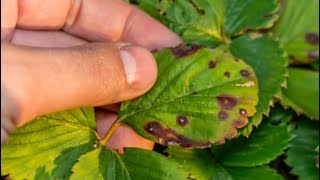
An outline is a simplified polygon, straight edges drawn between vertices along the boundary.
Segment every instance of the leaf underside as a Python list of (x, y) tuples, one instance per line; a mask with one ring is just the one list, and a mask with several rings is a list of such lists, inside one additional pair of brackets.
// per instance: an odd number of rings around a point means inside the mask
[(225, 138), (230, 139), (237, 135), (237, 128), (245, 126), (247, 122), (247, 117), (252, 116), (255, 112), (255, 106), (257, 103), (257, 81), (251, 67), (247, 65), (241, 60), (233, 57), (228, 51), (226, 46), (221, 46), (215, 49), (202, 48), (195, 46), (181, 47), (159, 51), (154, 55), (158, 65), (159, 78), (154, 86), (149, 92), (142, 96), (133, 100), (122, 103), (119, 114), (119, 121), (129, 125), (134, 128), (137, 133), (144, 137), (160, 143), (164, 145), (179, 145), (183, 147), (208, 147), (212, 143), (219, 144), (224, 143)]
[(250, 35), (244, 35), (234, 40), (230, 46), (231, 51), (233, 55), (244, 60), (248, 64), (253, 68), (257, 77), (259, 85), (259, 91), (258, 95), (259, 99), (258, 105), (256, 106), (257, 112), (253, 117), (249, 118), (249, 122), (247, 126), (241, 130), (241, 134), (248, 137), (252, 130), (252, 126), (258, 126), (262, 119), (262, 114), (268, 115), (269, 111), (269, 106), (273, 99), (273, 97), (281, 98), (281, 86), (285, 84), (287, 73), (286, 64), (287, 66), (287, 60), (283, 56), (283, 52), (279, 46), (278, 42), (270, 40), (268, 36), (264, 36), (256, 38), (250, 37)]

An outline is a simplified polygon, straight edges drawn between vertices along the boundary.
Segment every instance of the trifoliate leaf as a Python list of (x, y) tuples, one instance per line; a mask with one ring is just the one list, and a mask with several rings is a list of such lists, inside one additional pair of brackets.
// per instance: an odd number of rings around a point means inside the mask
[(273, 34), (278, 37), (280, 41), (288, 55), (291, 63), (308, 63), (311, 61), (317, 60), (319, 57), (319, 0), (310, 0), (306, 1), (296, 0), (282, 0), (281, 4), (282, 6), (279, 21), (275, 25), (273, 29)]
[(319, 147), (319, 122), (311, 121), (307, 119), (301, 119), (298, 124), (297, 128), (294, 132), (295, 137), (290, 143), (290, 149), (288, 150), (286, 162), (289, 166), (293, 167), (291, 173), (295, 175), (299, 176), (299, 179), (304, 180), (319, 180), (319, 170), (317, 166), (319, 162), (319, 154), (315, 150), (318, 145)]
[(194, 46), (189, 47), (178, 47), (171, 50), (167, 49), (154, 54), (158, 64), (158, 79), (155, 85), (149, 92), (142, 96), (133, 100), (122, 103), (119, 114), (119, 122), (127, 124), (134, 128), (141, 136), (158, 142), (164, 145), (173, 145), (177, 144), (184, 147), (208, 147), (212, 143), (220, 144), (224, 142), (225, 138), (230, 139), (237, 135), (237, 128), (245, 126), (247, 122), (247, 117), (252, 116), (255, 112), (255, 106), (257, 103), (257, 82), (252, 68), (239, 59), (235, 58), (227, 51), (225, 45), (215, 49), (201, 48)]
[(287, 83), (287, 88), (283, 88), (283, 97), (281, 103), (286, 106), (290, 106), (299, 113), (302, 113), (319, 120), (319, 72), (312, 71), (299, 68), (289, 68), (289, 77)]
[[(254, 180), (258, 179), (267, 180), (274, 179), (278, 180), (283, 178), (279, 175), (273, 170), (265, 165), (261, 166), (251, 167), (230, 167), (221, 165), (219, 161), (216, 158), (217, 156), (210, 153), (209, 149), (195, 149), (189, 150), (183, 149), (179, 147), (169, 147), (167, 151), (169, 154), (169, 158), (176, 161), (183, 168), (189, 173), (189, 179), (206, 180), (210, 179), (211, 180), (217, 180), (215, 179), (224, 180), (243, 180), (241, 179), (250, 180)], [(228, 156), (227, 152), (224, 156)], [(251, 158), (249, 155), (247, 158)]]
[(266, 164), (275, 159), (278, 155), (282, 154), (284, 150), (288, 145), (291, 136), (287, 129), (287, 126), (282, 124), (278, 125), (272, 125), (266, 121), (270, 121), (266, 118), (264, 123), (261, 124), (258, 128), (254, 130), (249, 138), (242, 136), (227, 142), (223, 145), (216, 146), (212, 147), (213, 153), (218, 160), (223, 166), (234, 167), (251, 167)]
[(249, 29), (270, 28), (278, 16), (274, 14), (279, 8), (278, 0), (161, 0), (163, 1), (155, 0), (136, 0), (139, 7), (154, 17), (180, 35), (184, 40), (187, 43), (197, 44), (209, 46), (213, 46), (222, 41), (227, 41), (231, 36), (240, 34)]
[(101, 146), (96, 149), (84, 155), (80, 158), (78, 163), (72, 168), (73, 173), (71, 178), (76, 180), (81, 179), (92, 179), (96, 180), (103, 179), (107, 180), (130, 179), (136, 180), (143, 179), (162, 180), (173, 179), (182, 180), (187, 178), (187, 174), (180, 168), (178, 168), (175, 162), (170, 160), (162, 155), (155, 152), (141, 149), (133, 148), (126, 148), (124, 155), (120, 155), (116, 152), (112, 150)]
[(252, 126), (258, 126), (262, 119), (263, 114), (267, 115), (269, 112), (269, 105), (272, 100), (274, 96), (280, 96), (281, 92), (281, 87), (285, 82), (287, 71), (285, 67), (287, 64), (287, 60), (283, 56), (283, 51), (279, 48), (279, 43), (269, 39), (266, 35), (258, 38), (253, 38), (248, 35), (245, 35), (238, 38), (233, 41), (230, 47), (232, 54), (237, 57), (242, 59), (251, 66), (254, 70), (258, 80), (259, 84), (259, 101), (257, 107), (256, 105), (257, 113), (251, 118), (249, 118), (249, 122), (247, 126), (240, 131), (242, 135), (248, 136), (252, 130)]
[(1, 174), (3, 175), (10, 174), (10, 179), (32, 179), (46, 175), (51, 174), (53, 178), (65, 178), (69, 176), (71, 172), (71, 168), (76, 162), (79, 157), (84, 153), (91, 150), (97, 138), (95, 131), (94, 113), (93, 108), (81, 108), (47, 115), (36, 118), (29, 123), (17, 129), (14, 133), (10, 135), (7, 144), (1, 146)]

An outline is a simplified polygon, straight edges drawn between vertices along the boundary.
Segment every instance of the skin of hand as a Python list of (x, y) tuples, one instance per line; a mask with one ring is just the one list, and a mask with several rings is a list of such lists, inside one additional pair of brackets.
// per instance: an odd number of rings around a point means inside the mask
[[(101, 106), (95, 109), (98, 134), (103, 137), (117, 117), (118, 102), (134, 98), (145, 93), (154, 85), (157, 75), (157, 69), (155, 61), (150, 51), (167, 47), (174, 47), (181, 43), (181, 39), (161, 24), (133, 6), (119, 0), (48, 0), (44, 1), (34, 0), (1, 0), (1, 144), (5, 143), (9, 134), (16, 128), (26, 123), (37, 116), (52, 112), (83, 106)], [(154, 143), (139, 136), (129, 126), (121, 125), (113, 134), (106, 145), (123, 152), (123, 147), (138, 147), (152, 150)]]

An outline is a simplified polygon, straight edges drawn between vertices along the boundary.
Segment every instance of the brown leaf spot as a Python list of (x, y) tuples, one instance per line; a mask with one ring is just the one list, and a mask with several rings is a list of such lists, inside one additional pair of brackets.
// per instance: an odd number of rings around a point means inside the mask
[(239, 59), (235, 57), (234, 56), (234, 60), (237, 62), (239, 62)]
[(225, 72), (224, 75), (225, 76), (229, 78), (230, 76), (230, 72)]
[(247, 111), (244, 109), (240, 109), (239, 111), (240, 115), (247, 116)]
[(224, 109), (230, 109), (234, 108), (237, 104), (237, 99), (229, 95), (222, 94), (224, 95), (220, 95), (216, 97), (218, 105)]
[(215, 67), (216, 65), (217, 64), (213, 61), (210, 61), (208, 64), (208, 68), (212, 68), (211, 69)]
[(240, 73), (243, 77), (249, 77), (250, 76), (250, 72), (246, 70), (241, 70)]
[(319, 53), (317, 52), (308, 52), (308, 59), (311, 60), (315, 60), (319, 59)]
[(306, 33), (305, 36), (305, 41), (310, 44), (315, 45), (319, 43), (319, 38), (318, 34), (314, 33)]
[(220, 145), (225, 143), (225, 139), (224, 138), (222, 139), (217, 141), (212, 144), (216, 145)]
[(203, 47), (199, 45), (193, 45), (187, 46), (184, 44), (180, 44), (178, 47), (172, 48), (171, 49), (172, 52), (175, 57), (179, 58), (191, 55), (195, 53), (195, 52), (201, 48)]
[(235, 129), (233, 129), (231, 133), (225, 136), (226, 139), (231, 139), (237, 136), (237, 130)]
[(208, 142), (204, 143), (205, 142), (200, 142), (192, 140), (184, 136), (179, 134), (173, 130), (169, 128), (165, 128), (159, 123), (155, 121), (150, 121), (152, 122), (148, 122), (144, 127), (144, 130), (149, 134), (158, 138), (158, 142), (161, 144), (166, 146), (171, 145), (180, 145), (181, 147), (190, 148), (194, 147), (201, 148), (206, 148), (211, 146), (212, 145)]
[(218, 112), (218, 119), (220, 120), (224, 120), (228, 118), (228, 113), (226, 111), (220, 110), (222, 111)]
[(189, 120), (188, 120), (187, 116), (181, 115), (177, 115), (176, 119), (176, 123), (181, 126), (183, 127), (189, 124)]
[(245, 126), (246, 125), (246, 121), (238, 120), (232, 123), (233, 128), (234, 127), (237, 128), (241, 128)]

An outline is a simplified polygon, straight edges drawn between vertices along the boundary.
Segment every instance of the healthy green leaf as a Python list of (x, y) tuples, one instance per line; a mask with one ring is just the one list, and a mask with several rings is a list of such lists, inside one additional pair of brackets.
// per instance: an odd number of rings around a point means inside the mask
[(297, 128), (294, 132), (295, 137), (290, 143), (290, 149), (288, 150), (286, 162), (289, 166), (293, 167), (291, 173), (299, 176), (299, 179), (304, 180), (319, 180), (319, 170), (317, 167), (319, 155), (315, 150), (319, 144), (319, 122), (311, 121), (307, 119), (301, 119), (298, 124)]
[(266, 121), (270, 120), (266, 118), (262, 124), (256, 129), (252, 133), (249, 139), (243, 136), (237, 138), (227, 142), (223, 145), (217, 146), (212, 147), (212, 151), (215, 156), (218, 160), (223, 166), (234, 167), (251, 167), (266, 164), (275, 159), (278, 155), (282, 154), (284, 150), (288, 145), (291, 136), (287, 129), (287, 126), (282, 124), (278, 125), (272, 125)]
[(120, 155), (112, 150), (101, 146), (96, 149), (84, 155), (80, 158), (78, 163), (72, 168), (73, 173), (70, 179), (93, 179), (97, 180), (102, 179), (110, 180), (127, 179), (131, 179), (135, 180), (144, 179), (160, 180), (175, 179), (180, 180), (186, 179), (187, 175), (181, 168), (177, 168), (176, 162), (170, 160), (162, 155), (155, 152), (141, 149), (133, 148), (127, 148), (124, 155)]
[(319, 72), (312, 71), (299, 68), (289, 68), (289, 76), (286, 89), (283, 89), (283, 98), (281, 103), (286, 106), (290, 106), (299, 113), (302, 113), (319, 120)]
[[(259, 179), (265, 180), (274, 179), (279, 180), (277, 179), (282, 179), (280, 175), (278, 175), (275, 171), (270, 168), (266, 166), (246, 167), (230, 167), (221, 165), (219, 161), (217, 160), (215, 154), (214, 156), (210, 153), (209, 149), (196, 149), (188, 150), (177, 147), (169, 147), (167, 151), (169, 152), (169, 158), (174, 160), (179, 163), (181, 167), (185, 169), (189, 174), (189, 179), (206, 180), (217, 180), (215, 179), (222, 180), (243, 180), (241, 179), (250, 180), (254, 180)], [(227, 156), (228, 154), (224, 154)], [(250, 158), (250, 156), (247, 157)]]
[(287, 60), (283, 56), (283, 52), (279, 46), (279, 43), (269, 39), (267, 36), (264, 36), (257, 38), (250, 37), (250, 35), (244, 35), (234, 40), (231, 45), (230, 48), (233, 55), (242, 59), (253, 68), (257, 77), (259, 84), (259, 95), (258, 93), (259, 101), (257, 107), (256, 105), (257, 113), (251, 118), (249, 118), (249, 122), (247, 126), (240, 131), (242, 135), (248, 136), (252, 130), (252, 126), (258, 126), (262, 119), (262, 114), (268, 115), (269, 111), (269, 105), (272, 101), (274, 96), (281, 96), (281, 85), (285, 84), (285, 79), (287, 75), (287, 71), (285, 67), (287, 64)]
[(311, 61), (317, 60), (319, 57), (319, 0), (310, 0), (306, 1), (296, 0), (282, 0), (282, 6), (281, 15), (279, 21), (275, 25), (272, 31), (275, 36), (278, 37), (285, 50), (289, 56), (291, 63), (308, 63)]
[(278, 0), (160, 0), (136, 0), (139, 7), (154, 17), (180, 35), (184, 40), (187, 43), (197, 44), (209, 46), (213, 46), (222, 41), (228, 41), (231, 36), (240, 34), (249, 29), (254, 29), (267, 28), (271, 27), (274, 21), (279, 17), (275, 14), (279, 8)]
[(43, 179), (45, 175), (51, 174), (53, 178), (67, 178), (71, 172), (71, 168), (76, 162), (81, 155), (91, 150), (97, 138), (95, 131), (94, 113), (93, 108), (81, 108), (47, 115), (36, 118), (29, 123), (17, 129), (14, 133), (10, 135), (7, 144), (1, 146), (1, 174), (3, 175), (10, 174), (10, 178), (15, 179), (33, 179), (37, 177), (42, 177)]
[(294, 112), (291, 108), (287, 109), (284, 109), (281, 105), (280, 103), (276, 103), (272, 109), (271, 110), (269, 114), (268, 121), (270, 121), (270, 123), (274, 125), (279, 124), (286, 124), (290, 122), (293, 118), (295, 113)]
[(259, 166), (250, 168), (236, 167), (226, 167), (226, 169), (228, 172), (233, 178), (233, 180), (275, 180), (280, 180), (284, 179), (283, 177), (276, 173), (276, 171), (265, 165), (261, 166)]
[(235, 58), (227, 51), (227, 47), (223, 46), (215, 49), (201, 48), (194, 46), (189, 47), (178, 47), (171, 50), (167, 49), (154, 54), (158, 64), (159, 77), (153, 88), (146, 94), (133, 100), (122, 103), (119, 114), (119, 122), (127, 124), (134, 128), (140, 135), (164, 145), (173, 145), (178, 144), (184, 147), (209, 147), (211, 142), (218, 144), (223, 143), (225, 138), (229, 139), (234, 137), (238, 134), (236, 128), (243, 127), (247, 122), (247, 117), (252, 116), (255, 112), (255, 106), (257, 103), (257, 82), (253, 70), (241, 60)]

